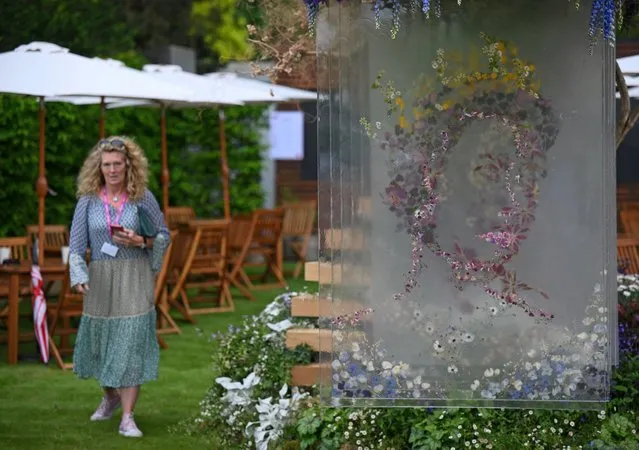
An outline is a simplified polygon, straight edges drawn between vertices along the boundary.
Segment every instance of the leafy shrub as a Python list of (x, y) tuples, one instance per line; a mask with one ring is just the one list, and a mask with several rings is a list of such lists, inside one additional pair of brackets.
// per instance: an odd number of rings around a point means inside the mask
[[(220, 176), (219, 123), (217, 109), (199, 110), (169, 110), (167, 117), (167, 132), (170, 174), (170, 205), (192, 206), (199, 217), (220, 217), (223, 213), (222, 185)], [(0, 172), (0, 217), (0, 236), (25, 235), (25, 225), (37, 223), (37, 200), (35, 185), (38, 175), (38, 102), (33, 98), (0, 94), (0, 158), (2, 165)], [(75, 181), (81, 165), (88, 152), (98, 139), (99, 106), (77, 106), (61, 103), (48, 103), (46, 107), (46, 172), (49, 186), (52, 192), (46, 199), (45, 221), (49, 224), (69, 224), (75, 204)], [(261, 131), (266, 124), (263, 107), (253, 106), (229, 107), (226, 111), (226, 131), (229, 165), (231, 171), (230, 192), (232, 212), (249, 212), (263, 204), (263, 194), (260, 183), (263, 151)], [(161, 202), (160, 114), (156, 108), (123, 108), (106, 111), (105, 128), (107, 136), (115, 134), (132, 136), (142, 146), (149, 160), (151, 174), (149, 187)]]
[(200, 410), (197, 416), (182, 423), (173, 430), (179, 432), (206, 434), (219, 446), (226, 449), (263, 447), (258, 445), (277, 440), (290, 420), (294, 418), (294, 413), (307, 393), (288, 388), (292, 366), (296, 364), (309, 364), (313, 351), (304, 345), (291, 350), (285, 347), (285, 330), (290, 327), (314, 327), (312, 321), (290, 318), (290, 296), (296, 294), (285, 294), (278, 297), (258, 316), (245, 317), (240, 327), (230, 326), (227, 332), (213, 335), (215, 383), (200, 404)]

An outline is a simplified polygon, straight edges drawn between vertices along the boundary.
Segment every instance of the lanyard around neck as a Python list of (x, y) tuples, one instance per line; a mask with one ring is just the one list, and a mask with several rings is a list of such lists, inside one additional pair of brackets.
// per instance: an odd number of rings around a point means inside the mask
[[(111, 225), (112, 223), (109, 208), (108, 198), (107, 196), (106, 187), (103, 190), (103, 201), (105, 212), (107, 224), (108, 231), (112, 236)], [(127, 201), (127, 195), (123, 194), (122, 198), (122, 202), (118, 209), (114, 223), (118, 224), (122, 215), (126, 201)]]

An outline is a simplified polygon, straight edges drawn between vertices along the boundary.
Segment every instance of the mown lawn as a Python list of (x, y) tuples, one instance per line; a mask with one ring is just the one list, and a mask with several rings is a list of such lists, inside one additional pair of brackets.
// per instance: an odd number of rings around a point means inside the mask
[[(211, 444), (201, 439), (170, 434), (167, 428), (197, 412), (199, 402), (212, 382), (210, 336), (214, 332), (227, 329), (230, 324), (239, 324), (243, 316), (259, 313), (265, 305), (283, 290), (256, 291), (257, 302), (250, 302), (239, 295), (234, 296), (237, 312), (199, 316), (197, 325), (182, 324), (182, 335), (166, 335), (165, 339), (170, 348), (161, 352), (160, 379), (144, 386), (136, 410), (136, 421), (146, 436), (138, 440), (118, 436), (119, 416), (105, 422), (93, 423), (88, 419), (100, 401), (101, 392), (95, 380), (78, 380), (73, 373), (60, 371), (53, 363), (48, 367), (32, 362), (20, 361), (18, 365), (9, 367), (6, 362), (6, 346), (0, 346), (0, 449), (161, 449), (210, 448)], [(289, 290), (302, 289), (306, 283), (302, 281), (291, 281)], [(33, 352), (33, 344), (28, 344), (25, 349)]]

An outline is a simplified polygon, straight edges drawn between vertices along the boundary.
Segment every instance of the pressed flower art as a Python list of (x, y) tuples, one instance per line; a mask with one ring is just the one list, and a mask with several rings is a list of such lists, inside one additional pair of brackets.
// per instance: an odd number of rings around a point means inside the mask
[[(386, 102), (399, 116), (398, 125), (382, 139), (381, 148), (392, 154), (391, 170), (393, 178), (387, 188), (385, 202), (412, 239), (412, 266), (406, 277), (404, 292), (397, 293), (394, 299), (399, 300), (416, 287), (423, 267), (422, 256), (428, 250), (445, 260), (452, 273), (452, 280), (461, 290), (466, 283), (479, 286), (491, 297), (522, 308), (532, 317), (551, 319), (552, 313), (531, 307), (521, 291), (536, 291), (547, 299), (547, 294), (517, 279), (516, 272), (508, 268), (508, 264), (518, 252), (534, 220), (538, 200), (538, 187), (546, 172), (546, 154), (553, 145), (559, 131), (558, 122), (550, 103), (540, 93), (533, 66), (513, 56), (517, 51), (504, 42), (497, 41), (484, 35), (484, 50), (489, 69), (485, 72), (466, 72), (448, 66), (444, 50), (440, 49), (432, 67), (437, 71), (437, 82), (421, 81), (427, 85), (425, 96), (415, 96), (411, 106), (419, 113), (409, 128), (406, 124), (404, 99), (388, 83), (385, 87)], [(445, 248), (439, 243), (437, 211), (443, 195), (442, 188), (448, 162), (465, 131), (473, 122), (483, 120), (496, 122), (497, 132), (511, 133), (514, 146), (512, 154), (493, 154), (488, 146), (478, 145), (479, 162), (472, 169), (473, 176), (501, 186), (507, 202), (498, 212), (495, 225), (488, 231), (476, 234), (477, 239), (493, 244), (494, 250), (490, 258), (483, 259), (473, 250), (456, 243), (453, 248)], [(362, 123), (370, 136), (374, 136), (369, 121), (362, 119)], [(496, 279), (502, 281), (502, 290), (491, 287)], [(373, 87), (382, 87), (379, 78)]]
[[(322, 324), (330, 330), (331, 352), (322, 360), (331, 371), (322, 398), (334, 405), (399, 406), (500, 406), (534, 408), (599, 408), (608, 396), (616, 341), (613, 233), (607, 202), (614, 201), (614, 181), (611, 172), (614, 138), (612, 114), (612, 50), (608, 45), (594, 46), (589, 54), (583, 26), (594, 22), (593, 36), (608, 33), (610, 3), (588, 10), (554, 0), (491, 2), (493, 9), (477, 6), (473, 19), (451, 12), (460, 5), (432, 0), (410, 10), (407, 2), (346, 2), (317, 15), (318, 77), (322, 84), (318, 109), (320, 236), (341, 228), (342, 235), (359, 237), (320, 249), (320, 259), (330, 266), (330, 282), (321, 283), (320, 296), (332, 299), (332, 309)], [(395, 39), (387, 39), (384, 20), (402, 25)], [(522, 14), (521, 4), (535, 5)]]

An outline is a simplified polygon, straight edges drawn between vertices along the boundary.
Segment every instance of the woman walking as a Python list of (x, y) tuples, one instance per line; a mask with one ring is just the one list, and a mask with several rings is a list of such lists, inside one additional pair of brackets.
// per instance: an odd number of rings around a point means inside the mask
[[(69, 259), (71, 286), (84, 295), (83, 313), (77, 336), (73, 360), (74, 372), (81, 378), (96, 378), (105, 392), (100, 405), (91, 417), (92, 421), (110, 419), (117, 408), (122, 406), (122, 417), (118, 433), (128, 437), (141, 437), (142, 433), (134, 422), (133, 413), (141, 385), (158, 377), (159, 349), (156, 336), (156, 317), (154, 303), (154, 275), (160, 268), (170, 237), (157, 201), (147, 188), (148, 174), (148, 163), (141, 148), (129, 138), (116, 136), (101, 140), (91, 151), (84, 163), (78, 178), (78, 198), (70, 233), (70, 255)], [(91, 249), (90, 265), (86, 264), (86, 249)], [(154, 238), (153, 247), (148, 249), (147, 238)]]

